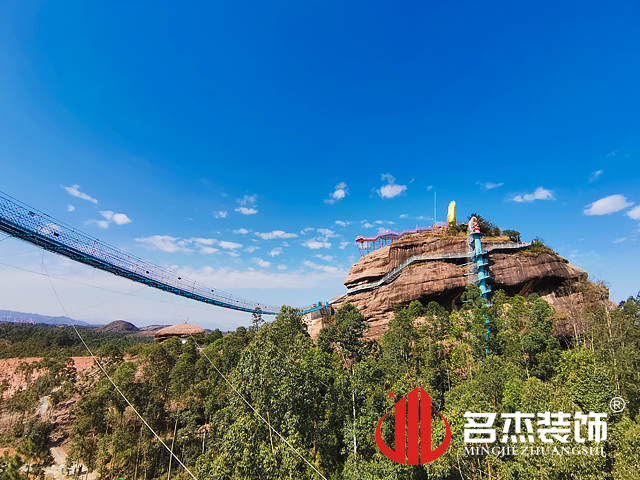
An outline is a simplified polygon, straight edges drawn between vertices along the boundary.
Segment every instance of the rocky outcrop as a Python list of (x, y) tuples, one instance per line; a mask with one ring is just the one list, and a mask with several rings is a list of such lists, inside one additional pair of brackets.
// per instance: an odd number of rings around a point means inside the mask
[(542, 298), (555, 308), (557, 320), (554, 324), (553, 334), (559, 337), (575, 337), (590, 329), (592, 316), (598, 305), (604, 305), (607, 310), (612, 311), (619, 307), (616, 303), (609, 300), (609, 290), (602, 284), (583, 281), (579, 281), (572, 284), (564, 285), (557, 291), (552, 292)]
[(181, 324), (178, 325), (167, 327), (157, 331), (154, 336), (155, 340), (161, 342), (173, 337), (186, 338), (190, 337), (194, 335), (200, 334), (205, 332), (205, 330), (198, 326), (189, 324)]
[[(425, 303), (434, 301), (451, 310), (459, 308), (461, 295), (472, 277), (468, 276), (468, 267), (460, 264), (468, 261), (451, 262), (442, 260), (413, 264), (403, 270), (397, 278), (390, 283), (371, 290), (349, 293), (334, 301), (333, 307), (338, 308), (341, 303), (348, 301), (355, 305), (370, 323), (369, 335), (375, 337), (382, 334), (393, 315), (393, 307), (398, 304), (405, 306), (415, 300)], [(513, 253), (488, 253), (492, 290), (503, 289), (509, 295), (519, 294), (525, 296), (535, 292), (542, 296), (556, 291), (566, 282), (586, 281), (587, 273), (548, 249), (534, 252), (527, 249)], [(419, 234), (404, 238), (361, 258), (351, 269), (344, 283), (349, 289), (376, 281), (414, 255), (454, 253), (467, 253), (467, 236), (446, 237), (426, 234)], [(484, 237), (482, 246), (487, 249), (493, 245), (510, 243), (507, 237)]]

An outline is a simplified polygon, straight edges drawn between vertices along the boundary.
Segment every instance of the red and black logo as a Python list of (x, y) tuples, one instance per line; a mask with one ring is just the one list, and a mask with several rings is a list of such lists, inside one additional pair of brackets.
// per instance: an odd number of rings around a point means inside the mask
[(395, 423), (395, 451), (385, 444), (381, 434), (381, 429), (383, 421), (390, 412), (386, 413), (379, 421), (376, 430), (376, 442), (381, 452), (390, 459), (398, 463), (414, 465), (429, 463), (444, 454), (451, 441), (451, 429), (447, 421), (440, 413), (435, 411), (443, 419), (446, 429), (445, 438), (435, 450), (431, 450), (431, 418), (432, 410), (430, 397), (422, 387), (417, 387), (394, 405)]

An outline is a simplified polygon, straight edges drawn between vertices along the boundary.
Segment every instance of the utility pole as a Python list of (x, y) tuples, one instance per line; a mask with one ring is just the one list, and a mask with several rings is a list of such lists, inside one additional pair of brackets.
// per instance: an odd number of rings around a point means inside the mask
[(436, 192), (434, 189), (434, 226), (435, 224), (437, 219), (436, 218)]

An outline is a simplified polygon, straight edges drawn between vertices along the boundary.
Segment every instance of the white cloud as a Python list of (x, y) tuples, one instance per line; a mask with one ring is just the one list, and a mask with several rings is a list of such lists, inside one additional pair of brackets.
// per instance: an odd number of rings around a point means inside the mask
[(97, 205), (98, 201), (98, 200), (86, 194), (79, 191), (80, 186), (78, 185), (74, 185), (71, 187), (63, 187), (70, 195), (89, 201)]
[(191, 252), (192, 250), (187, 248), (188, 242), (168, 235), (153, 235), (155, 236), (137, 238), (134, 240), (151, 249), (172, 253), (180, 251)]
[(627, 215), (631, 218), (635, 220), (640, 220), (640, 205), (638, 205), (627, 212)]
[(605, 156), (609, 157), (612, 156), (616, 156), (617, 152), (617, 150), (615, 150), (610, 153)]
[(111, 211), (100, 211), (99, 213), (110, 222), (112, 221), (118, 225), (122, 225), (127, 224), (132, 222), (125, 214), (119, 213), (115, 213)]
[(325, 200), (324, 199), (325, 203), (332, 204), (345, 197), (348, 193), (348, 189), (346, 183), (341, 182), (334, 187), (334, 192), (330, 193), (329, 196), (330, 198)]
[(255, 194), (251, 196), (247, 195), (244, 195), (242, 199), (238, 199), (237, 202), (242, 206), (254, 206), (257, 198), (257, 194), (256, 196)]
[(248, 253), (252, 253), (256, 250), (260, 248), (255, 246), (254, 246), (250, 246), (246, 248), (245, 247), (245, 251), (250, 252)]
[(254, 208), (257, 197), (257, 195), (244, 195), (242, 199), (238, 199), (237, 201), (241, 206), (234, 210), (241, 213), (245, 215), (249, 215), (258, 213), (258, 210)]
[(311, 268), (329, 273), (336, 273), (340, 271), (341, 270), (337, 267), (333, 266), (327, 266), (315, 264), (316, 263), (306, 260), (301, 263), (306, 266)]
[(316, 254), (315, 257), (328, 262), (332, 261), (334, 257), (329, 255), (324, 255), (324, 256), (320, 254)]
[(363, 224), (362, 222), (362, 227), (365, 228), (373, 228), (376, 226), (368, 222), (364, 222)]
[(350, 242), (346, 241), (342, 242), (341, 242), (339, 247), (337, 248), (344, 250), (349, 244), (350, 246)]
[(75, 207), (73, 205), (69, 204), (67, 208), (68, 213), (69, 212), (73, 212), (75, 209)]
[(297, 238), (299, 235), (292, 233), (288, 233), (279, 230), (275, 230), (271, 232), (259, 233), (261, 232), (256, 232), (256, 235), (264, 240), (277, 239), (293, 238)]
[(192, 238), (186, 241), (190, 243), (193, 242), (203, 245), (211, 246), (217, 243), (217, 239), (201, 238)]
[(375, 224), (382, 225), (384, 224), (391, 225), (395, 224), (395, 222), (391, 221), (376, 220), (375, 223)]
[(340, 226), (344, 227), (348, 226), (351, 222), (347, 221), (342, 221), (338, 220), (334, 223)]
[(601, 174), (604, 173), (603, 170), (597, 170), (592, 173), (589, 179), (589, 183), (592, 183), (598, 180)]
[(101, 221), (96, 221), (97, 226), (102, 229), (107, 229), (109, 226), (109, 222), (104, 220), (99, 220)]
[(258, 210), (253, 208), (241, 207), (239, 207), (234, 210), (237, 212), (239, 212), (245, 215), (249, 215), (258, 213)]
[(225, 211), (214, 211), (213, 214), (215, 218), (226, 218), (227, 214), (227, 212)]
[(309, 240), (303, 243), (302, 244), (302, 245), (311, 249), (314, 250), (322, 248), (329, 248), (331, 247), (331, 243), (325, 241), (313, 240)]
[(317, 231), (318, 232), (323, 236), (326, 238), (336, 237), (335, 232), (329, 229), (323, 228), (318, 228)]
[(312, 227), (307, 227), (302, 230), (301, 231), (300, 233), (304, 235), (305, 234), (311, 231), (316, 230)]
[(236, 249), (241, 248), (244, 246), (241, 244), (232, 242), (224, 241), (220, 241), (219, 244), (223, 249), (233, 250)]
[(633, 202), (627, 202), (627, 199), (622, 195), (616, 194), (618, 195), (611, 195), (598, 200), (588, 205), (584, 209), (584, 213), (587, 215), (602, 215), (614, 213), (633, 205)]
[(415, 217), (416, 220), (430, 220), (431, 218), (432, 217), (422, 215), (420, 216)]
[(433, 189), (433, 186), (431, 185), (427, 187), (427, 191), (429, 191)]
[(288, 242), (282, 242), (282, 246), (284, 247), (288, 247), (290, 246)]
[(380, 189), (376, 190), (376, 191), (381, 198), (392, 198), (397, 196), (401, 194), (407, 190), (407, 186), (395, 184), (395, 179), (392, 175), (388, 174), (382, 174), (381, 179), (387, 181), (387, 184), (383, 185)]
[(278, 247), (271, 250), (271, 251), (267, 253), (269, 256), (274, 257), (280, 255), (282, 252), (282, 248), (280, 247)]
[(260, 267), (265, 268), (269, 267), (271, 264), (271, 262), (255, 257), (251, 259), (253, 261), (259, 265)]
[(401, 214), (399, 217), (399, 218), (404, 219), (408, 218), (408, 214)]
[(483, 189), (484, 187), (487, 191), (488, 190), (500, 187), (501, 186), (505, 184), (502, 182), (500, 183), (488, 182), (486, 183), (482, 183), (480, 184)]
[(516, 195), (512, 200), (519, 203), (525, 202), (529, 203), (535, 200), (555, 200), (554, 196), (552, 191), (545, 189), (542, 187), (538, 187), (533, 194)]
[(344, 269), (333, 273), (317, 270), (311, 272), (295, 271), (287, 273), (280, 272), (276, 273), (267, 270), (246, 268), (248, 269), (241, 271), (228, 267), (223, 267), (216, 269), (210, 266), (206, 266), (196, 270), (191, 267), (176, 268), (172, 269), (175, 273), (191, 280), (197, 281), (205, 285), (217, 286), (224, 285), (226, 289), (245, 288), (263, 289), (267, 290), (288, 289), (302, 290), (306, 289), (325, 288), (329, 284), (341, 284), (348, 272)]
[(235, 257), (240, 255), (233, 250), (243, 247), (241, 244), (227, 241), (220, 241), (210, 238), (199, 238), (193, 237), (189, 239), (180, 239), (175, 237), (164, 235), (154, 235), (156, 236), (138, 238), (134, 239), (138, 242), (149, 248), (155, 249), (171, 253), (180, 251), (187, 252), (191, 252), (195, 251), (189, 246), (192, 245), (199, 249), (199, 253), (206, 255), (221, 252), (218, 248), (212, 246), (217, 245), (226, 250), (232, 250), (231, 252), (222, 252)]
[(127, 223), (131, 223), (131, 219), (128, 217), (123, 213), (114, 213), (113, 216), (113, 220), (116, 225), (126, 225)]
[(233, 230), (233, 233), (236, 234), (248, 234), (249, 232), (249, 230), (242, 228), (241, 228), (237, 230)]
[(282, 264), (277, 266), (277, 269), (282, 271), (287, 269), (287, 266)]
[(612, 241), (612, 243), (616, 244), (624, 242), (627, 240), (627, 237), (622, 237), (624, 238), (618, 238)]

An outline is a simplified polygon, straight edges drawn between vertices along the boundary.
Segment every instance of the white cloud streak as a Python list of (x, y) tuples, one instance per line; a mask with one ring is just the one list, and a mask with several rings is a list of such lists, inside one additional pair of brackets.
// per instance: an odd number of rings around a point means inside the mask
[(597, 170), (592, 173), (589, 179), (589, 183), (592, 183), (598, 180), (601, 174), (602, 175), (604, 173), (603, 170)]
[(255, 235), (265, 240), (277, 239), (296, 238), (299, 236), (293, 233), (289, 233), (279, 230), (273, 230), (275, 231), (262, 233), (258, 232), (257, 231)]
[(638, 205), (627, 212), (627, 215), (631, 218), (635, 220), (640, 220), (640, 205)]
[(600, 199), (584, 207), (584, 214), (589, 215), (604, 215), (614, 213), (633, 205), (633, 202), (628, 202), (626, 198), (622, 195), (618, 194), (616, 195), (611, 195)]
[(309, 240), (303, 243), (302, 244), (302, 245), (310, 249), (315, 250), (323, 248), (329, 248), (331, 247), (331, 243), (325, 241), (319, 240)]
[(186, 252), (190, 252), (194, 251), (186, 247), (189, 242), (178, 238), (166, 235), (153, 235), (155, 236), (136, 238), (135, 241), (140, 243), (144, 246), (151, 249), (172, 253), (180, 251)]
[(269, 267), (271, 264), (271, 262), (255, 257), (251, 259), (253, 261), (259, 265), (260, 267), (265, 268)]
[(91, 202), (97, 205), (98, 201), (98, 200), (84, 193), (79, 191), (80, 186), (78, 185), (74, 185), (70, 187), (63, 187), (69, 194), (75, 197), (83, 199)]
[(306, 266), (313, 269), (323, 271), (327, 273), (336, 273), (340, 271), (339, 267), (320, 265), (315, 263), (307, 260), (306, 260), (302, 262), (304, 266)]
[(244, 215), (248, 215), (257, 214), (258, 212), (258, 210), (257, 209), (245, 207), (243, 206), (244, 207), (239, 207), (234, 210), (237, 212), (239, 212), (243, 214)]
[(221, 241), (217, 244), (224, 249), (233, 250), (244, 247), (242, 246), (244, 245), (237, 243), (225, 241)]
[(552, 191), (545, 189), (541, 186), (536, 189), (534, 193), (521, 195), (516, 195), (512, 200), (519, 203), (529, 203), (535, 200), (555, 200), (555, 198)]
[(115, 213), (112, 211), (100, 211), (99, 213), (106, 219), (110, 222), (113, 221), (115, 224), (120, 225), (131, 223), (131, 219), (128, 218), (127, 215), (120, 213)]

